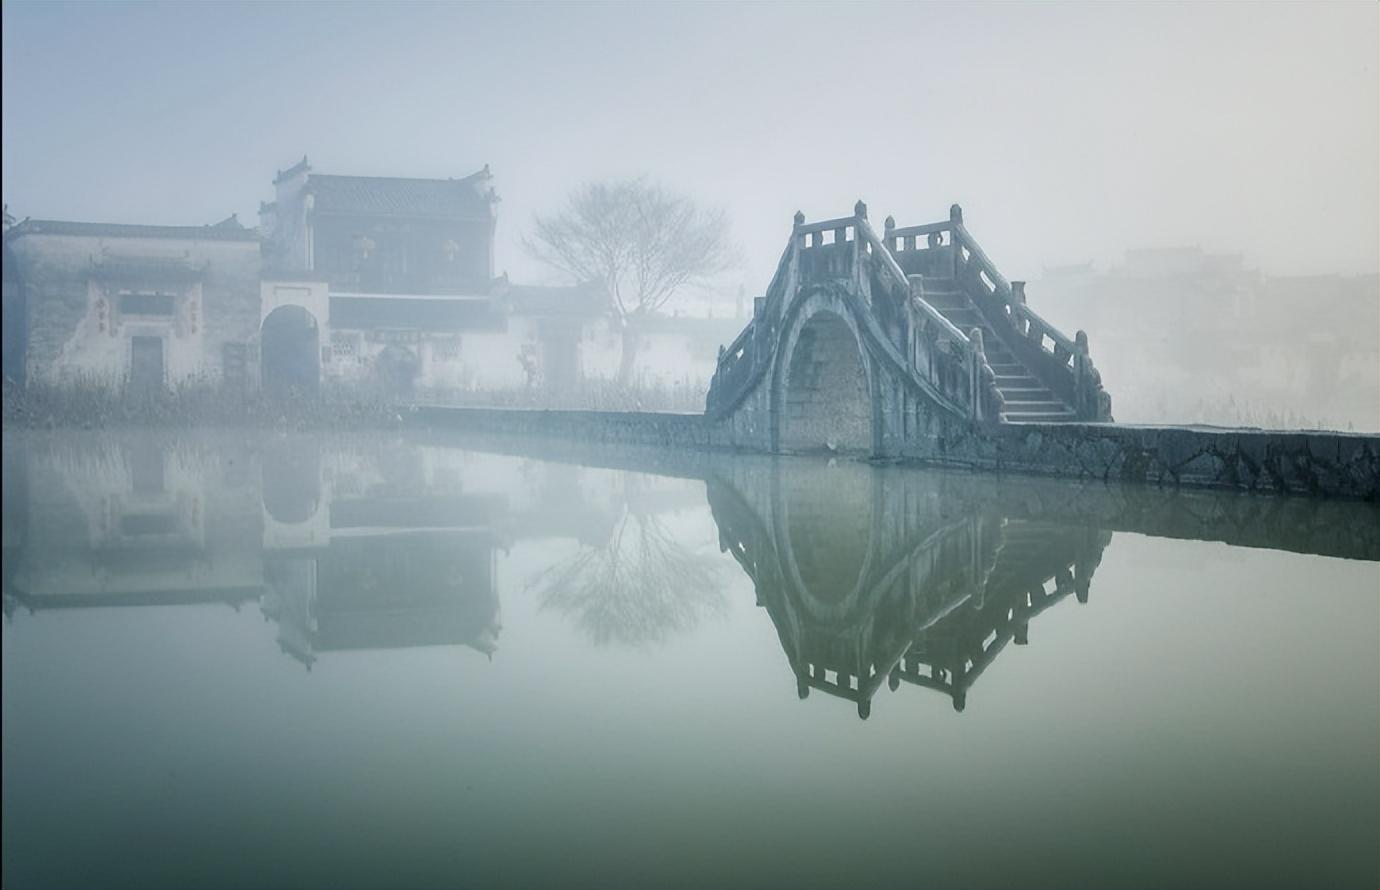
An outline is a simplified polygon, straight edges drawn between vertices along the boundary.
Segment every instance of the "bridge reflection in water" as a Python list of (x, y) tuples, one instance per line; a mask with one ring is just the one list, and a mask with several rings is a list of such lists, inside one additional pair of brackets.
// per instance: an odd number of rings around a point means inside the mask
[(503, 627), (496, 575), (499, 556), (523, 539), (565, 539), (580, 551), (540, 576), (550, 589), (535, 589), (542, 606), (562, 612), (598, 644), (660, 644), (722, 610), (721, 559), (680, 542), (655, 516), (704, 508), (694, 481), (703, 481), (720, 543), (753, 582), (758, 602), (774, 624), (801, 698), (813, 690), (850, 700), (865, 719), (882, 687), (918, 686), (944, 693), (961, 712), (975, 683), (1009, 644), (1027, 644), (1032, 620), (1062, 600), (1087, 601), (1095, 571), (1115, 530), (1373, 560), (1380, 559), (1380, 527), (1369, 504), (1136, 488), (746, 457), (659, 458), (648, 476), (646, 459), (605, 453), (588, 468), (398, 439), (325, 440), (304, 436), (171, 441), (145, 436), (7, 440), (4, 456), (4, 604), (7, 617), (19, 609), (257, 603), (283, 652), (310, 668), (326, 652), (439, 645), (468, 647), (492, 658)]
[(904, 682), (948, 694), (956, 710), (964, 710), (969, 689), (1008, 643), (1026, 644), (1032, 618), (1071, 595), (1087, 603), (1091, 580), (1112, 532), (1054, 517), (1013, 518), (1004, 514), (990, 484), (956, 485), (953, 477), (908, 473), (889, 474), (859, 467), (834, 466), (811, 474), (746, 473), (710, 476), (707, 492), (722, 544), (754, 582), (758, 602), (772, 618), (803, 699), (814, 689), (855, 702), (859, 716), (865, 719), (883, 683), (895, 690)]

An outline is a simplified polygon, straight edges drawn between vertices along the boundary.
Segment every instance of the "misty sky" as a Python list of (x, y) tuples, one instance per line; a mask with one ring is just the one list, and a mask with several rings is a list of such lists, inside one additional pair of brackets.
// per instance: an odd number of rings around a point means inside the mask
[(876, 226), (890, 212), (903, 224), (941, 219), (954, 200), (964, 204), (967, 222), (1008, 277), (1036, 279), (1044, 265), (1117, 259), (1125, 247), (1189, 245), (1245, 252), (1249, 261), (1271, 272), (1374, 272), (1380, 264), (1380, 8), (1376, 4), (1076, 5), (617, 5), (37, 4), (6, 2), (3, 8), (3, 195), (16, 216), (201, 225), (235, 212), (252, 225), (275, 171), (308, 154), (319, 172), (438, 177), (463, 176), (489, 162), (501, 197), (498, 266), (527, 281), (552, 280), (521, 252), (520, 239), (534, 212), (552, 208), (582, 179), (645, 174), (728, 210), (744, 250), (743, 282), (751, 293), (764, 289), (798, 207), (813, 219), (847, 214), (858, 196), (867, 200)]

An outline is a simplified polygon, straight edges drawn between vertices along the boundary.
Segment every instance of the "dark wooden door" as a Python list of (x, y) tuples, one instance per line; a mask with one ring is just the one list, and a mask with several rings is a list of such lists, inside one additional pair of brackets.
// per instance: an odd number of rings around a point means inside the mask
[(164, 351), (162, 338), (153, 336), (136, 336), (131, 339), (130, 388), (138, 390), (149, 390), (162, 389), (164, 382)]

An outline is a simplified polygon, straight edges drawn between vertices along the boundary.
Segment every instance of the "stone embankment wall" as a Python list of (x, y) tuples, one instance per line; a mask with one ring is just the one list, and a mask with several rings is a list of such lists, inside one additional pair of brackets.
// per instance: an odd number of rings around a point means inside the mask
[(968, 456), (961, 463), (983, 469), (1129, 482), (1380, 500), (1380, 436), (1332, 432), (1300, 432), (1205, 427), (1133, 426), (1110, 424), (1000, 425), (965, 448)]
[[(1073, 478), (1349, 498), (1380, 501), (1380, 436), (1337, 432), (1295, 432), (1221, 428), (1064, 423), (992, 425), (974, 429), (964, 437), (921, 441), (883, 458), (939, 466)], [(585, 443), (715, 451), (748, 450), (728, 426), (695, 414), (428, 407), (414, 408), (410, 418), (419, 424), (489, 435), (557, 438)]]

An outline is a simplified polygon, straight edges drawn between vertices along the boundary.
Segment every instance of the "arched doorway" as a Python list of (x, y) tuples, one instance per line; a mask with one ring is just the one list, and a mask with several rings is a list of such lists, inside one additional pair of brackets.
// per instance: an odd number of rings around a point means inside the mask
[(779, 446), (782, 451), (869, 454), (873, 451), (872, 404), (867, 376), (859, 346), (853, 332), (840, 315), (823, 310), (813, 315), (800, 331), (789, 357), (779, 407)]
[(280, 394), (290, 392), (313, 394), (318, 391), (320, 375), (319, 330), (315, 317), (302, 306), (284, 305), (273, 310), (264, 320), (261, 330), (261, 380), (264, 391)]

